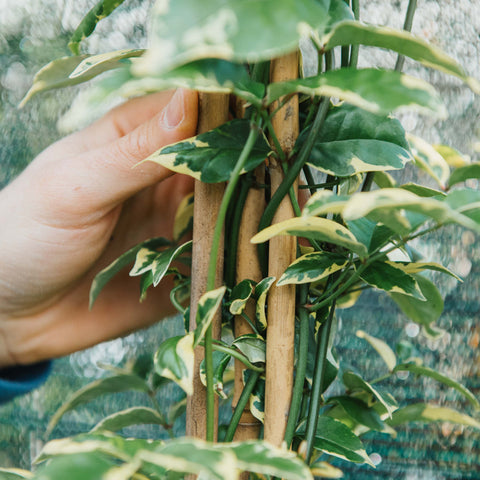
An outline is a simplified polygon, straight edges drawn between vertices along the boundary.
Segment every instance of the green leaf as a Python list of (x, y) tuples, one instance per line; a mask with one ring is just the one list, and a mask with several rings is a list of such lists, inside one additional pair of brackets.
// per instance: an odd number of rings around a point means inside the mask
[(396, 265), (407, 273), (412, 274), (421, 272), (425, 270), (431, 270), (446, 274), (452, 277), (461, 282), (463, 280), (453, 272), (446, 267), (438, 263), (434, 262), (409, 262), (411, 263), (396, 262)]
[(400, 425), (405, 423), (418, 421), (423, 422), (429, 422), (440, 421), (454, 423), (480, 429), (480, 422), (467, 415), (450, 408), (430, 404), (420, 403), (416, 403), (399, 409), (395, 411), (391, 419), (387, 420), (387, 423), (392, 426)]
[(400, 189), (401, 188), (408, 191), (413, 193), (418, 196), (423, 197), (444, 197), (446, 196), (445, 192), (435, 189), (409, 182), (405, 184), (400, 185)]
[(196, 327), (194, 333), (194, 340), (193, 347), (195, 348), (203, 339), (206, 331), (210, 325), (220, 305), (226, 290), (225, 286), (221, 287), (203, 294), (198, 303), (196, 315)]
[(191, 332), (184, 336), (178, 336), (172, 337), (163, 342), (157, 351), (154, 358), (154, 363), (155, 369), (158, 375), (171, 379), (176, 383), (189, 395), (193, 394), (194, 357), (193, 344), (194, 334)]
[(163, 469), (167, 469), (175, 472), (190, 473), (205, 476), (204, 478), (220, 480), (236, 480), (238, 476), (236, 471), (237, 467), (235, 455), (227, 448), (223, 448), (219, 446), (196, 439), (190, 438), (180, 438), (168, 442), (152, 451), (141, 450), (137, 454), (137, 458), (144, 462), (159, 466)]
[(336, 97), (358, 107), (376, 114), (387, 114), (401, 107), (407, 107), (431, 114), (433, 112), (443, 119), (446, 115), (446, 111), (438, 95), (430, 84), (416, 78), (390, 70), (364, 69), (344, 69), (333, 70), (313, 77), (270, 84), (267, 89), (266, 103), (270, 104), (283, 96), (297, 92), (317, 96)]
[(438, 184), (444, 190), (450, 175), (450, 169), (448, 164), (442, 156), (436, 151), (434, 147), (424, 140), (409, 133), (407, 137), (412, 149), (417, 166), (430, 175)]
[(97, 452), (83, 453), (63, 456), (56, 458), (39, 468), (35, 475), (35, 480), (64, 480), (68, 478), (70, 480), (104, 480), (108, 471), (114, 468), (115, 464), (113, 460), (109, 459)]
[(321, 40), (325, 49), (329, 50), (337, 46), (356, 45), (362, 45), (378, 47), (392, 50), (419, 62), (424, 65), (458, 77), (468, 84), (473, 91), (479, 94), (480, 90), (476, 80), (468, 76), (460, 65), (452, 58), (436, 47), (404, 30), (398, 30), (383, 26), (369, 25), (356, 21), (347, 21), (336, 25), (334, 29)]
[(348, 249), (362, 257), (366, 255), (367, 251), (366, 247), (357, 241), (353, 234), (346, 228), (342, 225), (334, 221), (323, 218), (311, 217), (297, 217), (271, 225), (255, 235), (251, 240), (252, 243), (262, 243), (278, 235), (293, 235), (317, 240), (334, 244)]
[(476, 162), (478, 163), (473, 163), (469, 165), (463, 166), (458, 168), (453, 171), (448, 180), (448, 186), (449, 188), (454, 185), (465, 181), (469, 179), (480, 179), (480, 162)]
[(277, 286), (289, 284), (299, 284), (315, 282), (330, 275), (330, 274), (342, 269), (348, 264), (348, 259), (344, 256), (327, 252), (314, 252), (302, 256), (293, 262), (286, 270), (277, 283)]
[(21, 108), (33, 97), (39, 93), (58, 88), (76, 85), (87, 81), (95, 77), (104, 72), (124, 66), (125, 59), (141, 55), (145, 51), (140, 49), (130, 49), (128, 50), (122, 50), (96, 55), (80, 55), (72, 57), (63, 57), (49, 63), (40, 69), (35, 75), (32, 86), (20, 103)]
[[(354, 106), (345, 104), (334, 108), (330, 111), (322, 128), (321, 135), (317, 138), (307, 163), (313, 167), (325, 173), (336, 176), (345, 177), (364, 172), (393, 170), (402, 169), (408, 161), (413, 160), (403, 128), (398, 120), (387, 116), (380, 116), (363, 110)], [(304, 142), (309, 132), (307, 129), (299, 136), (297, 149)]]
[(356, 333), (357, 337), (364, 339), (375, 349), (387, 366), (389, 371), (393, 371), (395, 367), (397, 362), (396, 355), (386, 342), (382, 340), (372, 336), (361, 330), (358, 330)]
[(21, 469), (15, 468), (0, 468), (0, 478), (3, 480), (13, 480), (28, 479), (33, 478), (33, 473), (29, 471)]
[(383, 395), (370, 384), (363, 379), (358, 375), (350, 371), (345, 371), (343, 375), (343, 381), (345, 385), (349, 390), (354, 391), (363, 391), (373, 395), (387, 411), (389, 417), (391, 417), (395, 409), (395, 407), (387, 397)]
[(367, 427), (372, 430), (381, 432), (385, 430), (385, 426), (378, 413), (364, 402), (358, 398), (347, 396), (337, 396), (329, 399), (329, 403), (333, 402), (341, 406), (348, 416), (358, 423)]
[(129, 250), (97, 274), (94, 279), (90, 291), (89, 302), (89, 306), (91, 309), (100, 292), (109, 281), (119, 272), (128, 265), (134, 262), (136, 256), (138, 251), (143, 248), (155, 248), (170, 245), (170, 241), (163, 238), (158, 238), (154, 239), (148, 240), (137, 245)]
[(263, 279), (256, 285), (254, 294), (257, 300), (256, 307), (256, 319), (259, 324), (264, 331), (267, 327), (266, 309), (265, 311), (267, 295), (270, 288), (275, 282), (276, 278), (274, 277), (267, 277)]
[(269, 59), (296, 50), (301, 37), (309, 34), (311, 30), (318, 30), (321, 35), (327, 21), (327, 11), (322, 5), (313, 0), (284, 1), (266, 0), (259, 2), (231, 0), (208, 0), (201, 2), (194, 0), (189, 0), (182, 2), (158, 2), (153, 10), (151, 47), (142, 61), (135, 69), (135, 73), (142, 76), (162, 73), (180, 65), (202, 58), (218, 58), (240, 62), (256, 62)]
[(150, 408), (144, 407), (132, 407), (110, 415), (101, 420), (91, 431), (93, 432), (106, 430), (109, 431), (114, 432), (133, 425), (146, 424), (155, 424), (165, 426), (166, 422), (165, 418), (156, 411)]
[(366, 452), (362, 442), (345, 424), (335, 419), (325, 416), (319, 416), (314, 443), (314, 448), (336, 457), (355, 463), (366, 463), (374, 467), (374, 466)]
[(187, 251), (191, 251), (192, 245), (192, 241), (189, 241), (178, 247), (174, 248), (170, 248), (159, 252), (150, 248), (146, 247), (141, 248), (137, 253), (135, 263), (129, 274), (131, 276), (137, 276), (142, 275), (149, 271), (152, 271), (152, 282), (154, 287), (157, 286), (166, 274), (172, 262), (185, 252)]
[(460, 189), (449, 192), (445, 202), (456, 211), (480, 224), (480, 191), (472, 189), (464, 188), (465, 189)]
[[(223, 379), (224, 373), (229, 363), (231, 358), (228, 354), (216, 351), (213, 351), (213, 383), (215, 392), (223, 399), (227, 399), (228, 398), (224, 391), (224, 384)], [(201, 381), (204, 386), (207, 386), (206, 371), (205, 360), (202, 360), (200, 366), (200, 370), (199, 374)]]
[(328, 13), (329, 17), (327, 29), (329, 32), (340, 22), (347, 20), (354, 20), (354, 15), (350, 7), (345, 1), (341, 0), (329, 0), (329, 6)]
[(382, 221), (390, 228), (404, 234), (409, 233), (411, 229), (417, 226), (411, 226), (408, 218), (404, 216), (396, 218), (400, 221), (400, 218), (405, 220), (404, 231), (402, 231), (401, 226), (393, 221), (393, 215), (400, 212), (402, 209), (431, 218), (440, 224), (447, 223), (455, 223), (480, 232), (480, 226), (465, 215), (450, 208), (447, 202), (441, 201), (434, 198), (420, 197), (409, 191), (399, 188), (385, 188), (369, 192), (361, 192), (353, 195), (344, 207), (343, 216), (345, 220), (353, 220), (370, 215), (374, 214), (376, 218), (380, 217)]
[[(144, 161), (152, 161), (176, 172), (186, 174), (207, 183), (215, 183), (228, 181), (249, 134), (251, 126), (248, 120), (236, 119), (208, 132), (199, 135), (191, 139), (179, 142), (161, 149), (150, 156)], [(264, 161), (271, 152), (270, 147), (264, 135), (259, 135), (242, 172), (244, 173), (254, 169)]]
[(79, 406), (89, 402), (103, 395), (131, 390), (141, 391), (142, 392), (149, 393), (149, 387), (146, 381), (137, 375), (131, 374), (120, 374), (97, 380), (83, 387), (77, 391), (55, 412), (50, 421), (47, 428), (47, 436), (49, 435), (60, 419), (63, 415)]
[(420, 289), (426, 301), (422, 301), (413, 297), (397, 293), (390, 293), (391, 297), (399, 307), (405, 315), (415, 322), (423, 326), (426, 333), (432, 337), (440, 337), (444, 332), (433, 325), (438, 319), (443, 311), (444, 304), (442, 296), (435, 285), (423, 276), (412, 274), (415, 278)]
[(251, 280), (245, 279), (236, 285), (232, 290), (230, 297), (230, 305), (229, 310), (232, 315), (240, 315), (244, 310), (250, 297), (252, 296), (255, 290), (255, 283)]
[(431, 378), (445, 385), (454, 389), (467, 399), (478, 411), (480, 408), (480, 403), (472, 392), (460, 383), (430, 368), (411, 362), (407, 363), (401, 364), (394, 369), (394, 372), (405, 371)]
[(260, 362), (265, 363), (266, 359), (266, 343), (264, 339), (260, 336), (253, 334), (246, 334), (238, 337), (233, 341), (232, 345), (238, 348), (248, 359), (251, 363), (255, 363)]
[(331, 213), (337, 214), (342, 212), (344, 206), (349, 198), (347, 195), (336, 195), (330, 190), (320, 190), (316, 192), (309, 198), (302, 211), (302, 216), (308, 217), (311, 216), (319, 216)]
[(227, 444), (225, 447), (232, 451), (237, 459), (237, 464), (240, 470), (254, 472), (261, 475), (267, 475), (280, 478), (287, 480), (314, 480), (307, 465), (300, 459), (296, 453), (275, 447), (265, 442), (253, 440)]
[(80, 42), (92, 34), (98, 22), (109, 15), (125, 1), (123, 0), (100, 0), (87, 14), (83, 19), (71, 37), (68, 45), (73, 54), (79, 54), (79, 48)]

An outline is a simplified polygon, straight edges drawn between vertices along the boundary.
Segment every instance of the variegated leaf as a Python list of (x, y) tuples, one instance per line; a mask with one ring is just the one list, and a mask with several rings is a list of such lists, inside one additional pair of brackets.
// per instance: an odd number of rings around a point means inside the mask
[(302, 211), (302, 216), (308, 217), (309, 216), (318, 216), (325, 215), (329, 213), (337, 214), (342, 213), (344, 206), (349, 198), (347, 195), (336, 195), (330, 190), (320, 190), (316, 192), (309, 198)]
[(34, 474), (30, 471), (16, 468), (0, 468), (0, 477), (3, 480), (12, 480), (29, 479), (33, 478)]
[(469, 179), (480, 179), (480, 162), (474, 163), (457, 168), (453, 171), (448, 180), (448, 187), (452, 186), (459, 183), (464, 182)]
[(110, 15), (114, 10), (122, 4), (125, 0), (100, 0), (87, 14), (82, 20), (70, 39), (68, 46), (74, 54), (78, 54), (80, 42), (92, 34), (98, 22)]
[(278, 235), (293, 235), (317, 240), (337, 245), (348, 249), (362, 257), (367, 254), (367, 250), (365, 246), (357, 241), (353, 234), (346, 228), (342, 225), (334, 221), (323, 218), (311, 217), (297, 217), (274, 224), (266, 228), (257, 234), (251, 239), (252, 243), (262, 243)]
[(35, 75), (32, 86), (20, 103), (21, 108), (33, 97), (39, 93), (58, 88), (76, 85), (87, 81), (95, 77), (104, 72), (124, 66), (124, 60), (133, 57), (137, 57), (143, 53), (143, 50), (137, 49), (131, 49), (129, 50), (120, 50), (98, 55), (80, 55), (72, 57), (65, 57), (52, 61), (40, 69)]
[(99, 431), (110, 431), (114, 432), (133, 425), (146, 424), (155, 424), (165, 426), (167, 422), (164, 417), (157, 412), (157, 411), (147, 407), (133, 407), (115, 413), (104, 418), (91, 430), (92, 432)]
[(430, 270), (435, 271), (446, 274), (452, 277), (461, 282), (464, 281), (448, 268), (438, 263), (434, 262), (412, 262), (408, 263), (396, 262), (395, 265), (400, 268), (404, 270), (406, 273), (411, 274), (418, 273), (425, 270)]
[(300, 459), (296, 453), (280, 448), (275, 447), (268, 443), (255, 440), (249, 440), (225, 445), (236, 455), (237, 463), (240, 470), (254, 472), (257, 474), (281, 478), (287, 480), (313, 480), (312, 475), (307, 465)]
[(100, 292), (111, 279), (124, 268), (128, 265), (134, 262), (138, 251), (144, 248), (151, 249), (163, 247), (171, 245), (171, 242), (163, 238), (154, 239), (148, 240), (137, 245), (129, 250), (97, 274), (94, 279), (91, 286), (89, 300), (89, 306), (91, 309)]
[(194, 336), (192, 331), (184, 336), (178, 336), (172, 337), (163, 342), (155, 354), (154, 361), (155, 370), (158, 375), (171, 379), (176, 383), (185, 391), (187, 395), (193, 395), (194, 357), (193, 344)]
[(420, 300), (426, 300), (415, 278), (407, 273), (393, 262), (389, 262), (375, 261), (366, 268), (360, 273), (360, 277), (369, 284), (377, 288), (390, 293), (398, 293), (410, 296)]
[[(359, 463), (366, 463), (373, 466), (372, 462), (366, 452), (362, 442), (345, 424), (333, 418), (321, 415), (318, 420), (314, 443), (314, 448), (328, 454), (345, 460), (350, 462)], [(299, 433), (301, 436), (302, 430)]]
[(139, 65), (135, 68), (135, 73), (142, 76), (163, 73), (174, 67), (202, 58), (218, 58), (240, 62), (256, 62), (269, 59), (296, 50), (301, 37), (315, 30), (322, 34), (327, 22), (327, 9), (320, 3), (313, 0), (299, 0), (295, 2), (279, 2), (275, 0), (264, 0), (260, 2), (248, 2), (232, 0), (207, 0), (200, 2), (188, 0), (181, 3), (161, 1), (157, 2), (152, 13), (152, 47)]
[(289, 284), (298, 284), (315, 282), (345, 267), (348, 263), (348, 259), (343, 256), (327, 252), (314, 252), (302, 256), (293, 262), (286, 270), (277, 283), (278, 286)]
[(475, 428), (480, 430), (480, 422), (470, 416), (453, 409), (436, 405), (423, 403), (416, 403), (399, 409), (393, 413), (392, 419), (386, 421), (392, 426), (395, 426), (415, 421), (428, 422), (440, 421), (453, 423)]
[(173, 233), (173, 237), (176, 242), (188, 231), (192, 228), (193, 224), (193, 217), (194, 197), (192, 192), (182, 199), (177, 209), (174, 222)]
[(480, 224), (480, 191), (475, 189), (467, 188), (456, 189), (449, 192), (446, 199), (446, 203), (454, 210)]
[[(236, 119), (208, 132), (199, 135), (189, 140), (183, 141), (164, 147), (148, 157), (145, 161), (153, 161), (173, 171), (191, 176), (206, 183), (215, 183), (228, 181), (249, 134), (251, 126), (248, 120)], [(252, 170), (262, 163), (272, 151), (264, 135), (259, 135), (244, 168), (242, 173)]]
[(163, 469), (175, 472), (189, 473), (213, 480), (238, 480), (236, 456), (227, 448), (220, 448), (216, 445), (198, 439), (190, 438), (180, 438), (168, 442), (152, 451), (139, 451), (136, 456), (144, 463), (158, 466)]
[(357, 337), (364, 339), (375, 349), (387, 366), (389, 371), (393, 371), (397, 363), (396, 356), (394, 352), (387, 343), (380, 339), (372, 336), (361, 330), (358, 330), (356, 333)]
[(431, 337), (437, 338), (443, 335), (444, 331), (433, 325), (439, 318), (443, 310), (444, 304), (442, 296), (437, 288), (432, 282), (421, 275), (417, 274), (412, 274), (421, 290), (426, 301), (420, 300), (411, 296), (405, 295), (398, 293), (391, 293), (390, 296), (400, 308), (405, 315), (418, 324), (423, 326), (425, 333)]
[(357, 390), (363, 391), (373, 395), (380, 403), (384, 407), (388, 414), (390, 418), (397, 407), (390, 402), (389, 397), (383, 395), (376, 389), (370, 384), (363, 379), (358, 375), (350, 371), (345, 371), (343, 375), (343, 381), (348, 390), (354, 391)]
[[(213, 351), (213, 384), (215, 392), (223, 399), (227, 399), (228, 398), (224, 390), (224, 374), (227, 367), (231, 359), (230, 355), (217, 351)], [(207, 386), (205, 359), (201, 361), (199, 374), (202, 385)]]
[(255, 288), (255, 296), (257, 300), (256, 307), (256, 319), (259, 324), (264, 331), (267, 327), (267, 321), (265, 308), (266, 304), (267, 295), (270, 288), (275, 282), (276, 278), (274, 277), (267, 277), (258, 282)]
[(461, 153), (457, 150), (449, 146), (440, 144), (433, 144), (432, 146), (445, 160), (449, 166), (453, 168), (457, 168), (465, 166), (470, 163), (470, 157)]
[(151, 271), (152, 275), (152, 283), (154, 287), (157, 286), (164, 277), (173, 261), (187, 251), (191, 251), (192, 245), (192, 240), (178, 247), (166, 249), (160, 252), (147, 248), (140, 249), (137, 253), (135, 263), (129, 274), (131, 276), (139, 276)]
[(196, 321), (196, 327), (194, 333), (194, 344), (193, 342), (194, 349), (203, 340), (206, 331), (210, 325), (221, 303), (226, 290), (225, 286), (210, 291), (201, 296), (197, 306)]
[[(264, 405), (265, 403), (265, 376), (261, 375), (258, 379), (253, 390), (249, 400), (249, 407), (252, 415), (256, 418), (262, 423), (264, 423), (265, 417)], [(247, 369), (243, 371), (243, 381), (244, 385), (247, 383), (248, 379), (252, 372), (252, 371)]]
[(248, 301), (253, 294), (255, 290), (255, 282), (249, 279), (245, 279), (236, 285), (232, 290), (230, 297), (230, 305), (229, 310), (232, 315), (240, 315), (244, 310)]
[(401, 107), (406, 107), (442, 117), (446, 117), (446, 110), (438, 95), (430, 84), (416, 78), (388, 70), (368, 69), (353, 70), (344, 68), (330, 71), (313, 77), (270, 84), (267, 89), (266, 103), (270, 104), (283, 96), (298, 92), (308, 95), (335, 97), (346, 102), (376, 114), (387, 114)]
[(431, 368), (411, 362), (402, 364), (396, 366), (393, 372), (406, 371), (418, 375), (429, 377), (449, 387), (454, 389), (458, 392), (473, 405), (476, 410), (480, 410), (480, 402), (470, 390), (455, 380)]
[[(343, 478), (343, 472), (339, 468), (335, 467), (328, 463), (324, 461), (317, 461), (310, 465), (310, 470), (312, 474), (316, 477), (332, 479), (338, 479)], [(340, 4), (344, 2), (336, 2)]]
[(337, 46), (354, 45), (358, 44), (383, 48), (392, 50), (400, 54), (411, 58), (427, 66), (458, 77), (468, 84), (473, 91), (480, 94), (480, 88), (477, 80), (468, 76), (461, 66), (451, 57), (438, 48), (404, 30), (398, 30), (383, 26), (369, 25), (356, 21), (347, 21), (336, 24), (332, 31), (323, 37), (324, 48), (328, 50)]
[(412, 134), (408, 134), (407, 137), (412, 149), (416, 163), (419, 167), (430, 175), (438, 184), (443, 189), (445, 189), (450, 175), (450, 169), (448, 164), (442, 156), (426, 141)]
[[(408, 161), (413, 160), (405, 136), (405, 132), (399, 121), (393, 117), (377, 115), (348, 104), (343, 104), (332, 109), (329, 113), (322, 128), (322, 133), (316, 140), (307, 163), (316, 169), (328, 174), (340, 177), (348, 177), (360, 173), (372, 171), (382, 171), (402, 169)], [(300, 148), (308, 135), (308, 129), (300, 134), (296, 148)]]
[(260, 362), (265, 363), (266, 357), (266, 343), (264, 339), (260, 336), (255, 334), (245, 334), (238, 337), (233, 341), (232, 345), (238, 348), (248, 359), (251, 363), (255, 363)]

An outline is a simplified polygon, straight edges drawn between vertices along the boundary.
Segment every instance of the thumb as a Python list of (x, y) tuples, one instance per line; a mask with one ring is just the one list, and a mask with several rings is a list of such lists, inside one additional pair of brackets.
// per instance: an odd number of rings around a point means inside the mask
[(140, 165), (136, 165), (162, 147), (195, 135), (196, 130), (198, 109), (196, 92), (182, 89), (178, 89), (162, 111), (124, 136), (96, 149), (76, 155), (72, 155), (55, 163), (54, 168), (43, 172), (42, 176), (49, 175), (43, 184), (42, 194), (43, 198), (62, 206), (62, 210), (70, 212), (73, 217), (80, 216), (102, 215), (146, 187), (150, 186), (172, 175), (172, 171), (152, 162), (146, 162)]

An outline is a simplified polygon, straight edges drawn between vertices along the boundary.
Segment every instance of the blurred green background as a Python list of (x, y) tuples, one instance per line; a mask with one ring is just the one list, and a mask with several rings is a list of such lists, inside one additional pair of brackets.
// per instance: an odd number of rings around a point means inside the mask
[[(418, 241), (415, 247), (429, 259), (438, 258), (465, 280), (463, 284), (441, 275), (431, 276), (446, 298), (444, 312), (438, 325), (448, 331), (443, 338), (435, 342), (422, 336), (415, 324), (409, 323), (389, 299), (373, 292), (364, 295), (355, 309), (343, 310), (338, 313), (337, 346), (345, 368), (355, 368), (369, 379), (383, 372), (382, 362), (365, 342), (355, 337), (356, 330), (361, 329), (385, 339), (393, 348), (398, 341), (409, 341), (428, 366), (435, 367), (464, 383), (475, 393), (480, 396), (480, 243), (474, 234), (455, 228), (447, 228), (441, 232)], [(17, 105), (29, 87), (34, 73), (51, 59), (69, 54), (67, 46), (69, 36), (84, 14), (96, 2), (89, 0), (0, 0), (0, 188), (8, 183), (43, 149), (62, 135), (57, 128), (57, 121), (85, 86), (42, 94), (19, 111)], [(52, 414), (72, 391), (106, 373), (97, 364), (121, 365), (140, 353), (153, 352), (163, 339), (182, 331), (181, 319), (173, 318), (145, 331), (92, 348), (55, 362), (53, 373), (43, 388), (0, 408), (0, 466), (28, 467), (43, 445), (46, 425)], [(346, 479), (480, 479), (480, 432), (444, 424), (416, 424), (400, 429), (396, 440), (382, 434), (368, 435), (365, 439), (367, 450), (378, 464), (376, 470), (337, 462), (344, 471)], [(401, 115), (405, 129), (431, 142), (448, 144), (477, 160), (480, 100), (454, 79), (417, 67), (407, 60), (405, 71), (431, 81), (441, 93), (450, 114), (448, 120), (440, 122), (411, 113)], [(441, 47), (462, 63), (470, 74), (480, 79), (480, 5), (478, 0), (441, 1), (419, 1), (413, 32)], [(151, 1), (128, 0), (108, 20), (100, 23), (95, 33), (82, 47), (92, 53), (145, 45), (147, 14)], [(55, 437), (70, 435), (90, 428), (105, 415), (132, 405), (149, 403), (140, 395), (116, 394), (66, 415), (54, 432)], [(463, 410), (479, 418), (455, 393), (431, 381), (402, 376), (393, 381), (394, 394), (399, 402), (428, 400)], [(401, 27), (407, 0), (370, 1), (362, 9), (361, 17), (369, 22)], [(395, 55), (362, 47), (360, 65), (394, 66)], [(160, 427), (145, 427), (132, 433), (144, 436), (162, 436)], [(166, 392), (165, 404), (178, 397), (178, 390), (174, 386)]]

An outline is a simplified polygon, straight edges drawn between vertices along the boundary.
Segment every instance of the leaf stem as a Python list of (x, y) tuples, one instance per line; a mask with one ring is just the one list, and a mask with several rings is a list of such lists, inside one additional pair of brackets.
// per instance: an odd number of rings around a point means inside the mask
[(241, 353), (235, 349), (227, 345), (220, 343), (212, 342), (212, 350), (227, 354), (238, 360), (244, 364), (247, 368), (255, 372), (263, 373), (265, 368), (259, 367), (251, 363), (246, 356)]
[[(283, 181), (273, 195), (270, 200), (263, 214), (259, 224), (258, 231), (262, 230), (270, 225), (277, 209), (282, 200), (288, 192), (309, 157), (315, 142), (323, 125), (330, 106), (330, 100), (326, 96), (321, 103), (313, 124), (305, 142), (300, 150), (296, 160), (289, 169)], [(267, 244), (259, 244), (259, 257), (263, 273), (266, 275), (267, 269)]]
[[(212, 241), (206, 288), (207, 292), (213, 290), (215, 286), (218, 252), (227, 210), (231, 199), (243, 168), (254, 146), (256, 140), (260, 132), (259, 126), (252, 122), (249, 135), (231, 175), (230, 180), (226, 188), (219, 210)], [(213, 350), (212, 346), (213, 342), (212, 327), (210, 326), (207, 330), (205, 336), (205, 359), (207, 391), (207, 424), (206, 441), (214, 441), (215, 401), (213, 362)]]
[[(349, 63), (350, 68), (356, 68), (357, 66), (359, 53), (359, 49), (360, 45), (356, 44), (351, 46), (350, 60)], [(352, 0), (351, 4), (355, 19), (357, 22), (360, 18), (360, 4), (359, 0)]]
[(252, 371), (243, 389), (236, 406), (227, 430), (224, 441), (227, 442), (231, 442), (232, 441), (237, 427), (243, 412), (248, 402), (250, 396), (260, 376), (260, 372), (256, 371)]
[(312, 384), (312, 390), (306, 428), (305, 439), (307, 443), (306, 452), (306, 460), (309, 464), (313, 452), (313, 448), (318, 422), (319, 413), (325, 381), (325, 375), (327, 359), (326, 359), (335, 309), (335, 298), (331, 303), (330, 309), (326, 321), (321, 326), (319, 332), (319, 342), (317, 348), (314, 374)]
[(298, 353), (295, 377), (295, 382), (293, 387), (292, 398), (285, 435), (285, 441), (288, 447), (290, 447), (296, 427), (303, 398), (303, 392), (304, 388), (308, 354), (309, 328), (309, 312), (302, 306), (307, 302), (308, 298), (309, 284), (304, 284), (299, 287), (298, 315), (300, 322), (300, 327), (298, 345)]
[[(413, 19), (415, 12), (417, 4), (417, 0), (410, 0), (408, 5), (404, 24), (403, 29), (409, 32), (412, 30)], [(398, 55), (395, 67), (395, 71), (401, 72), (403, 68), (405, 60), (405, 57), (401, 55)]]

